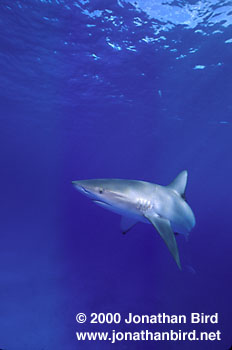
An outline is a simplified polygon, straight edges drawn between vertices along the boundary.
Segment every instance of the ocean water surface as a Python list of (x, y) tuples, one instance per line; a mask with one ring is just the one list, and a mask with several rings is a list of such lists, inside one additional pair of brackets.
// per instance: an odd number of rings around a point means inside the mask
[[(0, 298), (0, 348), (8, 350), (95, 349), (171, 349), (228, 350), (232, 344), (231, 313), (232, 268), (231, 249), (232, 168), (231, 163), (232, 135), (232, 1), (213, 0), (199, 1), (103, 0), (0, 0), (0, 63), (1, 143)], [(166, 247), (152, 226), (139, 223), (125, 236), (120, 233), (120, 217), (93, 204), (70, 185), (72, 180), (95, 178), (119, 178), (143, 180), (165, 185), (171, 182), (178, 173), (184, 169), (188, 169), (187, 199), (196, 216), (196, 224), (187, 241), (182, 237), (177, 237), (183, 271), (179, 271)], [(113, 329), (132, 332), (148, 329), (154, 331), (182, 330), (221, 331), (221, 340), (196, 342), (121, 341), (114, 344), (104, 341), (77, 341), (75, 333), (79, 331), (109, 331)], [(136, 325), (78, 324), (75, 319), (78, 312), (84, 312), (89, 318), (91, 313), (120, 313), (125, 318), (130, 312), (141, 315), (164, 313), (190, 315), (192, 311), (211, 315), (218, 313), (218, 324), (184, 325)]]

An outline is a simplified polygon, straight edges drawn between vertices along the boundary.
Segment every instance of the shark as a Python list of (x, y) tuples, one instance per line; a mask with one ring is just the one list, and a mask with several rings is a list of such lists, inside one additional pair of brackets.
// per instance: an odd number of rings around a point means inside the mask
[(91, 199), (95, 203), (100, 206), (117, 214), (121, 215), (121, 230), (124, 234), (130, 230), (137, 222), (152, 224), (165, 243), (180, 270), (181, 266), (176, 238), (176, 234), (182, 234), (188, 236), (189, 232), (192, 230), (196, 223), (194, 214), (186, 200), (185, 193), (188, 175), (187, 170), (183, 170), (169, 185), (165, 186), (160, 185), (144, 181), (123, 179), (92, 179), (72, 181), (72, 183), (77, 190)]

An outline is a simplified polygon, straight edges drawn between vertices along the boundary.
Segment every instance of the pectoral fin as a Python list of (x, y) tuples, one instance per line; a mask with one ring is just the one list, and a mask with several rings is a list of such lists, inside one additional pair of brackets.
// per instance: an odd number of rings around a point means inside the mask
[(178, 249), (174, 233), (173, 232), (169, 220), (163, 218), (156, 215), (148, 214), (143, 215), (151, 222), (158, 232), (166, 244), (168, 248), (175, 260), (179, 268), (181, 269), (181, 266), (179, 256)]
[(121, 223), (120, 227), (123, 234), (124, 234), (130, 230), (137, 222), (137, 221), (132, 218), (127, 217), (123, 216), (122, 216), (121, 221)]

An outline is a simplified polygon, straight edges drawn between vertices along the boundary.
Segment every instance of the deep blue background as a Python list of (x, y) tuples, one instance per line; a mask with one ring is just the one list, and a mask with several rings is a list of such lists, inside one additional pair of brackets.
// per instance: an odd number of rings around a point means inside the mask
[[(109, 343), (77, 343), (75, 336), (77, 330), (111, 330), (106, 326), (79, 325), (74, 321), (77, 312), (120, 312), (124, 317), (130, 312), (141, 314), (164, 312), (171, 314), (188, 314), (192, 312), (219, 313), (219, 325), (203, 325), (198, 329), (210, 331), (222, 330), (222, 341), (195, 343), (176, 342), (170, 343), (131, 342), (114, 344), (114, 349), (228, 349), (232, 343), (231, 318), (231, 242), (232, 175), (231, 160), (232, 136), (232, 71), (231, 14), (232, 6), (230, 2), (175, 1), (163, 4), (146, 0), (132, 4), (122, 1), (21, 0), (17, 1), (2, 0), (0, 4), (0, 78), (1, 128), (0, 177), (1, 181), (0, 292), (0, 347), (7, 350), (76, 349), (110, 349)], [(165, 246), (152, 226), (139, 224), (125, 236), (121, 235), (119, 228), (120, 217), (94, 205), (71, 187), (71, 180), (106, 177), (140, 179), (166, 185), (183, 169), (189, 170), (187, 197), (198, 221), (187, 242), (181, 237), (177, 238), (184, 271), (179, 271)], [(127, 329), (169, 330), (173, 326), (165, 325), (145, 326)], [(189, 330), (197, 328), (188, 324), (182, 328)], [(122, 324), (119, 330), (127, 330)]]

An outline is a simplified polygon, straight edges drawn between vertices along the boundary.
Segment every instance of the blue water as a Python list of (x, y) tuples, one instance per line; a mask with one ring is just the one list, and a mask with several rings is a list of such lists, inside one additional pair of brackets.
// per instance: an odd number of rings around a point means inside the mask
[[(0, 347), (7, 350), (96, 349), (194, 349), (204, 350), (229, 349), (232, 343), (231, 316), (232, 265), (231, 250), (232, 167), (231, 162), (232, 136), (232, 66), (232, 3), (228, 1), (157, 1), (143, 0), (131, 1), (45, 0), (0, 0), (0, 58), (1, 150), (0, 289)], [(177, 237), (183, 271), (179, 271), (165, 245), (151, 225), (138, 224), (125, 237), (120, 233), (120, 217), (95, 205), (72, 188), (71, 180), (94, 178), (116, 178), (139, 179), (165, 185), (171, 182), (178, 173), (186, 168), (189, 174), (186, 196), (195, 214), (197, 223), (187, 242), (181, 237)], [(123, 331), (147, 330), (166, 331), (171, 329), (221, 331), (221, 341), (195, 342), (119, 342), (113, 345), (106, 342), (77, 342), (75, 332), (88, 330), (109, 331), (113, 328)], [(131, 312), (135, 314), (188, 314), (196, 312), (208, 314), (219, 313), (219, 323), (198, 325), (120, 325), (77, 325), (74, 315), (82, 311), (89, 317), (92, 312), (117, 312), (124, 316)]]

